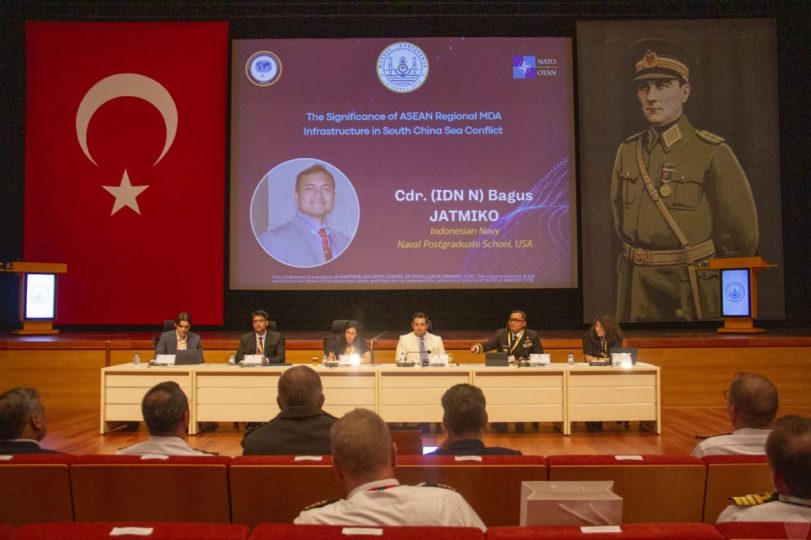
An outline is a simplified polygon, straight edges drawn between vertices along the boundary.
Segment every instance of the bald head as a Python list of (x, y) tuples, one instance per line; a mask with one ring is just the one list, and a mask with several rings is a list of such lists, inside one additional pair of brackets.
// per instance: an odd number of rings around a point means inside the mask
[(392, 477), (392, 441), (390, 432), (384, 421), (375, 413), (366, 409), (355, 409), (335, 422), (331, 429), (331, 450), (335, 468), (358, 484)]
[(320, 408), (324, 402), (323, 389), (319, 375), (310, 367), (302, 365), (298, 365), (287, 369), (281, 376), (278, 381), (278, 400), (279, 406), (283, 409), (290, 406), (299, 406), (308, 405)]
[(778, 409), (778, 395), (777, 390), (773, 383), (763, 376), (753, 373), (741, 372), (736, 375), (729, 388), (728, 393), (729, 403), (736, 409), (737, 428), (745, 427), (765, 429), (770, 427), (776, 416)]

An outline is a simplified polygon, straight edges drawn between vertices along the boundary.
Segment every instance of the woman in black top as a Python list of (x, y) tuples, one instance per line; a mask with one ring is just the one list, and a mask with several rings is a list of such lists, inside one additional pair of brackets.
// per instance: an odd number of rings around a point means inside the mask
[[(609, 358), (609, 351), (613, 348), (622, 347), (622, 336), (620, 328), (615, 319), (609, 315), (599, 315), (594, 320), (589, 330), (582, 338), (583, 346), (583, 350), (586, 361), (593, 361)], [(586, 422), (587, 431), (592, 432), (601, 432), (603, 429), (602, 422)]]
[(357, 354), (361, 360), (361, 364), (371, 364), (371, 354), (365, 341), (359, 334), (358, 329), (358, 323), (355, 321), (349, 321), (346, 326), (343, 333), (330, 343), (326, 352), (330, 360), (335, 360), (341, 355), (348, 355)]

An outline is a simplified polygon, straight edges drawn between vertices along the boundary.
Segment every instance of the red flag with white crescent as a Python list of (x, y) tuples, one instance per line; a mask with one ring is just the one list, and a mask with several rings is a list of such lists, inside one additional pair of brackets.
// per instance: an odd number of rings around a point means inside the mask
[(57, 324), (155, 324), (181, 311), (190, 312), (196, 324), (222, 324), (223, 317), (225, 133), (228, 38), (228, 23), (82, 23), (30, 22), (26, 24), (27, 102), (24, 231), (24, 257), (27, 261), (68, 263), (68, 273), (58, 278)]

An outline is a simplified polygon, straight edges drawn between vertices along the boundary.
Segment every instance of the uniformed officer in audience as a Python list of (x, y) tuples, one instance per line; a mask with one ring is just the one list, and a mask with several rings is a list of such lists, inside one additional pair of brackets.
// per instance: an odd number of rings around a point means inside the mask
[(422, 484), (416, 486), (400, 485), (394, 474), (396, 450), (385, 422), (374, 412), (364, 409), (355, 409), (338, 420), (331, 429), (331, 443), (333, 467), (336, 476), (347, 494), (346, 498), (323, 502), (307, 508), (293, 521), (297, 524), (319, 524), (353, 526), (439, 526), (476, 527), (484, 531), (486, 526), (461, 495), (449, 488)]
[(756, 209), (748, 180), (735, 155), (722, 137), (694, 127), (683, 112), (691, 92), (690, 58), (677, 44), (665, 40), (647, 39), (632, 44), (633, 79), (640, 107), (649, 125), (647, 129), (629, 137), (619, 146), (611, 176), (611, 196), (614, 227), (620, 241), (616, 313), (618, 321), (706, 320), (720, 317), (718, 273), (700, 269), (702, 264), (714, 257), (753, 256), (758, 248), (758, 225)]
[(765, 455), (765, 444), (778, 410), (778, 393), (774, 384), (761, 374), (741, 372), (737, 374), (724, 394), (727, 400), (727, 411), (733, 433), (707, 438), (696, 446), (692, 452), (692, 456), (701, 457), (711, 455)]
[(733, 497), (732, 502), (719, 516), (717, 522), (739, 521), (752, 522), (785, 522), (790, 521), (811, 522), (811, 418), (793, 415), (777, 419), (766, 443), (766, 450), (773, 484), (777, 492)]

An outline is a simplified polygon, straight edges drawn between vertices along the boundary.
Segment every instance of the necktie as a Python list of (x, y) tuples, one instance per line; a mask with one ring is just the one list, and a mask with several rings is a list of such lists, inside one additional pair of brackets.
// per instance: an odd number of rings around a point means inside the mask
[(264, 337), (262, 336), (258, 336), (258, 341), (259, 343), (258, 350), (257, 352), (261, 354), (262, 353), (264, 353)]
[(319, 229), (318, 233), (321, 238), (323, 252), (325, 260), (327, 261), (331, 260), (332, 256), (332, 251), (330, 245), (329, 240), (326, 229), (323, 227)]
[(421, 364), (426, 365), (428, 362), (428, 353), (425, 346), (424, 336), (419, 336), (419, 351)]

